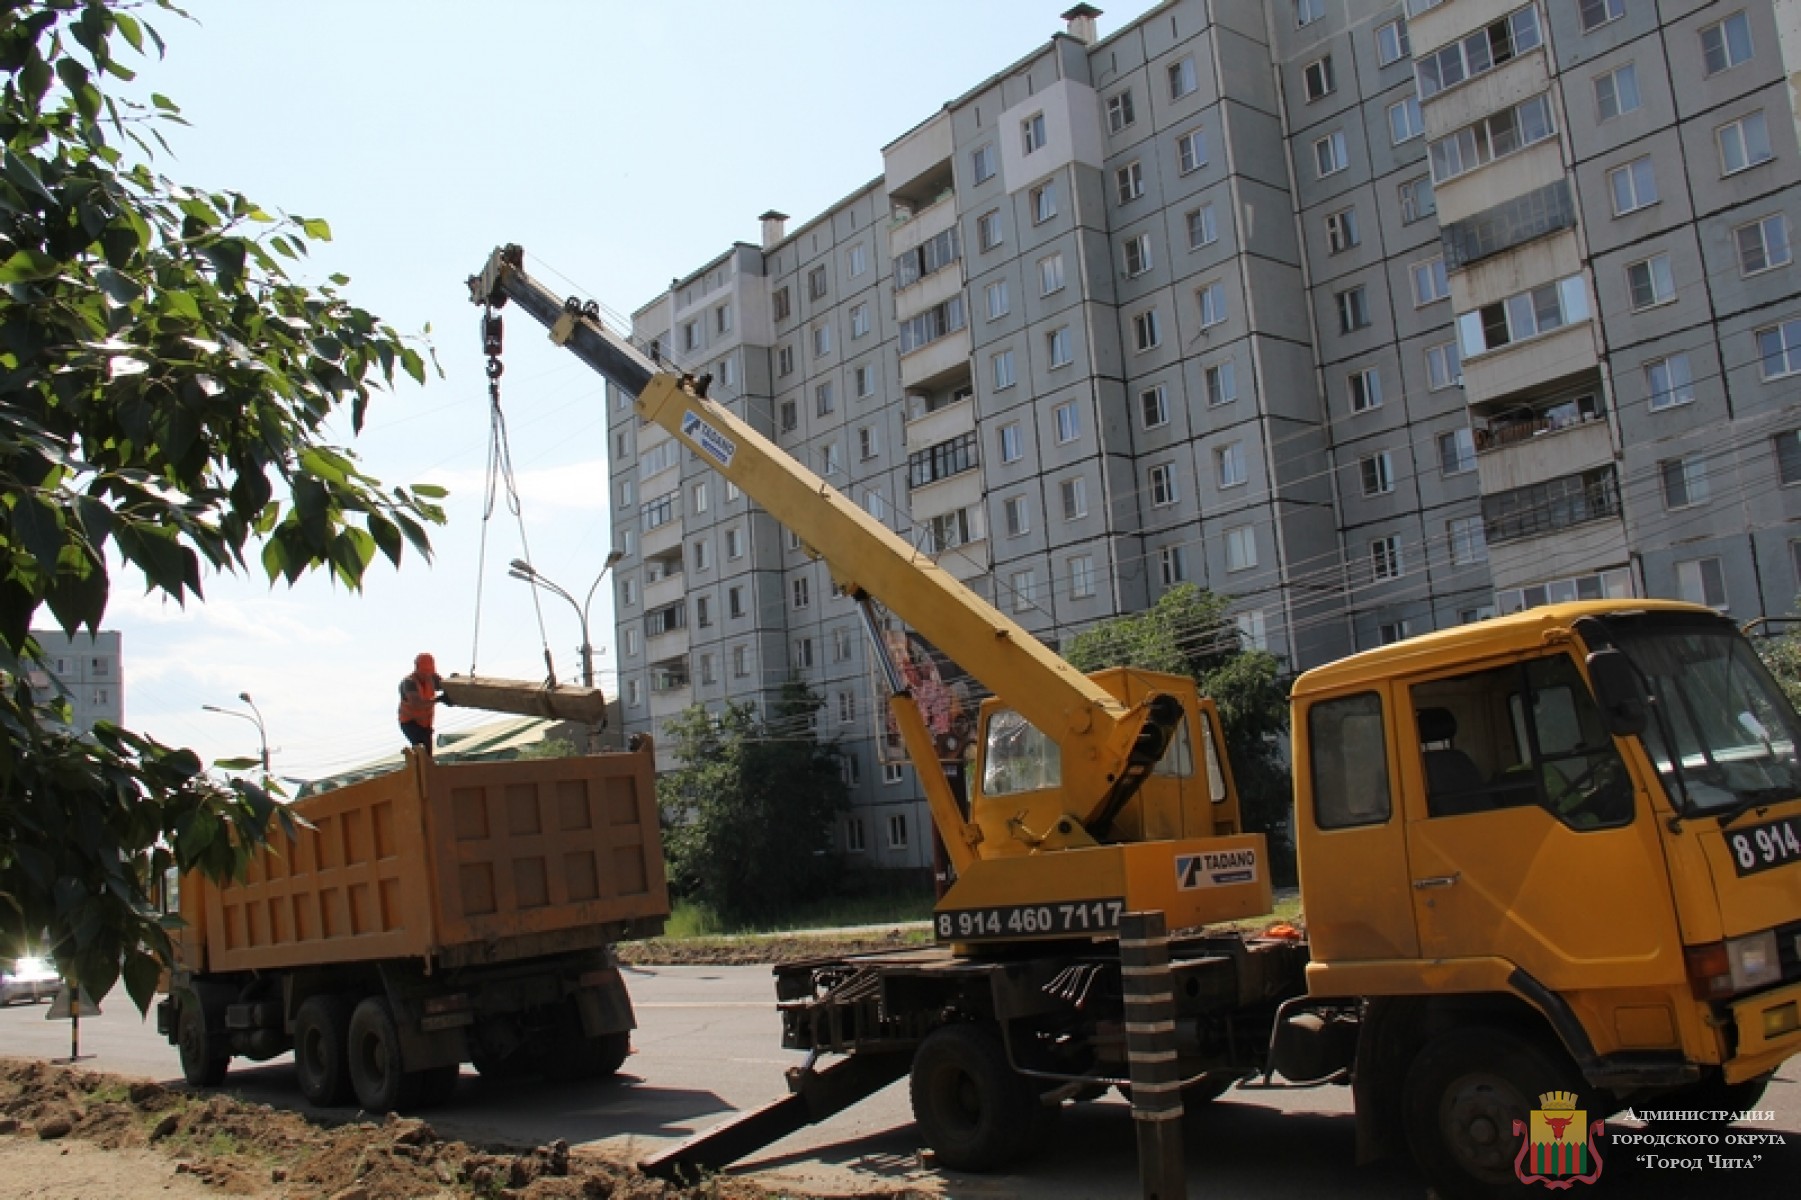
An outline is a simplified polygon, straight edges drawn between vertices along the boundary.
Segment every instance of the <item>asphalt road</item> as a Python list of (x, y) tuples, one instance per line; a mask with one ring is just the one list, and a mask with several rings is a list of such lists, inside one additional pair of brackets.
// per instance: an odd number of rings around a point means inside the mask
[[(434, 1126), (447, 1135), (480, 1141), (591, 1144), (616, 1157), (636, 1158), (784, 1092), (783, 1071), (800, 1059), (780, 1049), (770, 972), (762, 967), (631, 968), (627, 979), (640, 1020), (633, 1056), (616, 1082), (551, 1087), (539, 1083), (491, 1084), (467, 1070), (454, 1103), (429, 1115)], [(1012, 1175), (980, 1177), (936, 1171), (923, 1166), (903, 1081), (847, 1112), (776, 1144), (734, 1169), (768, 1184), (828, 1194), (861, 1195), (906, 1186), (951, 1197), (1033, 1196), (1061, 1200), (1139, 1196), (1134, 1131), (1128, 1107), (1114, 1098), (1067, 1109), (1051, 1145)], [(1235, 1092), (1184, 1119), (1189, 1197), (1361, 1198), (1424, 1197), (1428, 1191), (1406, 1163), (1394, 1162), (1356, 1168), (1348, 1088)], [(1632, 1125), (1610, 1121), (1606, 1176), (1629, 1175), (1630, 1195), (1656, 1198), (1712, 1195), (1731, 1187), (1735, 1200), (1790, 1197), (1801, 1174), (1801, 1062), (1783, 1071), (1761, 1105), (1775, 1120), (1707, 1131), (1775, 1133), (1783, 1144), (1747, 1150), (1723, 1147), (1655, 1151), (1663, 1163), (1633, 1163), (1647, 1150), (1618, 1143)], [(81, 1022), (82, 1066), (127, 1074), (178, 1079), (175, 1054), (119, 993), (108, 999), (106, 1014)], [(63, 1058), (69, 1054), (69, 1025), (44, 1020), (47, 1004), (0, 1010), (0, 1056)], [(302, 1109), (286, 1057), (267, 1064), (234, 1063), (227, 1087), (256, 1102)], [(1708, 1152), (1761, 1160), (1736, 1169), (1705, 1160)]]

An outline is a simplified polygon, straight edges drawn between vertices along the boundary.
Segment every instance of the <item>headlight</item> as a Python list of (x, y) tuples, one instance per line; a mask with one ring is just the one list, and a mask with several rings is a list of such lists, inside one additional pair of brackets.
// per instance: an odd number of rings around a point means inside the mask
[(1730, 973), (1734, 992), (1740, 993), (1778, 982), (1781, 978), (1781, 966), (1777, 940), (1774, 930), (1767, 930), (1761, 933), (1729, 940), (1725, 943)]

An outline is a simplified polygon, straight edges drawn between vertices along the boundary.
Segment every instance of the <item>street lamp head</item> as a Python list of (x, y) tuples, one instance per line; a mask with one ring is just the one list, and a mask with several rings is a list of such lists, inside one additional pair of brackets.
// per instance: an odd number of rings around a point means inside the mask
[(248, 704), (253, 703), (252, 699), (248, 692), (240, 692), (238, 698), (242, 701)]
[(613, 548), (607, 557), (603, 566), (603, 571), (611, 567), (623, 558), (625, 553), (623, 549), (617, 548)]
[(516, 558), (509, 563), (512, 572), (523, 578), (530, 578), (536, 575), (536, 571), (529, 563), (524, 560)]

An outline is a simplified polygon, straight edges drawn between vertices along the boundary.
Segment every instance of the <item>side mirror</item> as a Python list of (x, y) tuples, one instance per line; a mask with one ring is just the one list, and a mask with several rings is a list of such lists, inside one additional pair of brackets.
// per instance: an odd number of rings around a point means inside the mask
[(1649, 722), (1648, 700), (1638, 673), (1624, 653), (1615, 648), (1605, 648), (1588, 654), (1586, 662), (1592, 686), (1610, 733), (1616, 736), (1637, 736), (1645, 730)]

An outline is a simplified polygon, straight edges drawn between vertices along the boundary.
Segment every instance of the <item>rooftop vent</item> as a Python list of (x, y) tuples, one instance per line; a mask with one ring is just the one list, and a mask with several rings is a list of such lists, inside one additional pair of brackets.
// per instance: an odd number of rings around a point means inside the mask
[(785, 225), (788, 215), (772, 209), (761, 215), (762, 245), (763, 249), (768, 250), (783, 240), (785, 236)]
[(1063, 13), (1062, 18), (1067, 22), (1067, 32), (1069, 36), (1085, 45), (1092, 45), (1097, 39), (1096, 18), (1102, 15), (1102, 11), (1086, 3), (1081, 3)]

